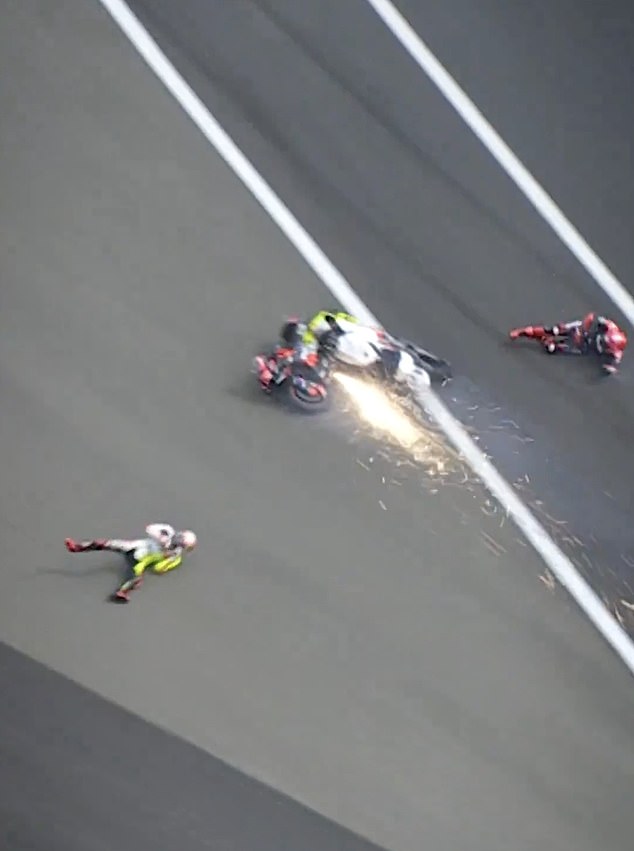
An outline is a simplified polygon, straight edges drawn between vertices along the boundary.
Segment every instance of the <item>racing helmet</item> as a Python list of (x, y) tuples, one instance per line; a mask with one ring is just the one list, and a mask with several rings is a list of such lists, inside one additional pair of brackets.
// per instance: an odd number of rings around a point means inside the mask
[(603, 346), (605, 352), (615, 357), (622, 357), (624, 351), (627, 345), (627, 337), (623, 331), (615, 325), (610, 325), (603, 336)]
[(300, 342), (302, 333), (304, 329), (298, 318), (292, 317), (287, 320), (280, 331), (280, 337), (289, 347), (293, 348)]
[(176, 533), (173, 540), (173, 545), (176, 547), (181, 547), (185, 550), (190, 551), (194, 549), (197, 545), (197, 536), (192, 530), (183, 530)]

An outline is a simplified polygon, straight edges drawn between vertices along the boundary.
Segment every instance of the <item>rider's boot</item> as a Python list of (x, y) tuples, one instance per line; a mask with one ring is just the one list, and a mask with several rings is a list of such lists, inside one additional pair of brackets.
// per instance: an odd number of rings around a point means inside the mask
[(270, 360), (268, 361), (262, 356), (257, 356), (254, 360), (254, 365), (256, 369), (261, 389), (266, 392), (270, 392), (270, 386), (273, 379), (273, 372), (271, 368)]
[(74, 553), (78, 553), (92, 551), (99, 551), (107, 549), (108, 543), (107, 539), (100, 539), (80, 541), (76, 541), (71, 538), (65, 538), (65, 545), (68, 551)]
[(512, 329), (509, 333), (510, 339), (516, 339), (522, 337), (534, 339), (542, 339), (549, 331), (543, 326), (536, 326), (530, 325), (520, 328)]
[(113, 600), (120, 602), (129, 602), (131, 592), (140, 588), (143, 582), (143, 576), (139, 576), (130, 579), (126, 579), (113, 594)]
[(120, 587), (112, 595), (112, 600), (115, 602), (123, 602), (128, 603), (130, 600), (130, 590)]

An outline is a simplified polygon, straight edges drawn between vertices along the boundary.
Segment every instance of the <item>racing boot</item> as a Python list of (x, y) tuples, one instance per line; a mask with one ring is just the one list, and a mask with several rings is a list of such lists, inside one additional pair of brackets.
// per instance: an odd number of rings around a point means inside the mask
[(274, 376), (271, 366), (271, 360), (267, 361), (263, 356), (260, 355), (255, 357), (253, 362), (261, 389), (266, 393), (270, 393), (271, 389), (270, 386)]
[(65, 538), (65, 545), (67, 550), (72, 553), (78, 553), (92, 551), (101, 551), (107, 549), (107, 545), (108, 543), (106, 539), (100, 539), (81, 541), (76, 541), (71, 538)]
[(131, 592), (140, 588), (143, 582), (143, 577), (139, 576), (132, 579), (127, 580), (122, 583), (112, 596), (113, 601), (118, 602), (129, 602)]
[(513, 340), (522, 337), (541, 340), (549, 333), (549, 330), (543, 326), (536, 326), (530, 325), (519, 328), (512, 329), (509, 333), (509, 337)]
[(112, 594), (111, 599), (113, 602), (126, 603), (130, 602), (130, 590), (123, 588), (119, 588)]

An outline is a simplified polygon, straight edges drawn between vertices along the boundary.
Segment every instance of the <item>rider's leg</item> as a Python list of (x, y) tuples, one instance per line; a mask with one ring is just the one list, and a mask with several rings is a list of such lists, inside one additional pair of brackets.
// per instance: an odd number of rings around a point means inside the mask
[(581, 329), (585, 335), (591, 335), (597, 331), (597, 314), (594, 312), (589, 312), (583, 319), (580, 324), (581, 325)]
[(254, 365), (258, 375), (258, 379), (262, 389), (268, 392), (271, 390), (271, 385), (278, 383), (281, 376), (281, 371), (286, 361), (292, 357), (294, 350), (285, 345), (283, 346), (277, 346), (275, 350), (267, 356), (263, 355), (256, 356), (254, 360)]
[(514, 340), (521, 338), (535, 339), (539, 342), (547, 353), (552, 354), (562, 350), (561, 343), (553, 339), (561, 334), (559, 326), (530, 325), (520, 328), (512, 329), (509, 333), (510, 338)]
[(534, 325), (530, 325), (522, 328), (513, 329), (510, 333), (511, 339), (516, 339), (520, 337), (524, 337), (534, 339), (541, 339), (550, 331), (544, 326)]
[(273, 369), (270, 360), (259, 354), (254, 360), (254, 365), (257, 372), (259, 383), (263, 390), (270, 390), (270, 384), (273, 378)]
[(511, 338), (515, 339), (519, 337), (524, 337), (534, 339), (540, 339), (551, 336), (566, 336), (573, 332), (578, 327), (578, 323), (574, 322), (557, 324), (551, 326), (535, 325), (531, 325), (520, 328), (513, 329), (510, 333)]
[(142, 539), (109, 539), (106, 543), (105, 549), (113, 552), (126, 553), (141, 550), (144, 555), (147, 551), (148, 540)]
[(126, 570), (122, 581), (115, 593), (116, 598), (127, 602), (131, 591), (138, 589), (142, 584), (144, 572), (149, 566), (162, 558), (161, 553), (151, 553), (140, 559), (135, 558), (135, 551), (128, 551), (126, 554)]
[(75, 553), (94, 551), (102, 551), (125, 552), (135, 548), (138, 542), (128, 540), (116, 539), (94, 539), (78, 541), (71, 538), (65, 538), (65, 545), (68, 551)]

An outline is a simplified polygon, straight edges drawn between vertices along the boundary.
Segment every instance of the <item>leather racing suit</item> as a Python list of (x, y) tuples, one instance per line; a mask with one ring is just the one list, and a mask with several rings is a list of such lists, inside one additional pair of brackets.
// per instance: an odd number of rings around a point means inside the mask
[[(164, 574), (180, 566), (185, 553), (195, 545), (195, 537), (192, 533), (177, 532), (170, 524), (154, 523), (145, 528), (146, 537), (137, 539), (95, 539), (79, 541), (69, 538), (64, 541), (68, 552), (77, 553), (93, 551), (109, 551), (125, 554), (127, 565), (123, 580), (113, 595), (118, 599), (127, 602), (131, 591), (140, 587), (146, 569), (151, 567), (154, 573)], [(184, 535), (193, 535), (194, 542), (188, 546)]]
[(570, 352), (584, 355), (593, 352), (600, 357), (603, 368), (608, 372), (616, 372), (622, 360), (627, 343), (627, 338), (625, 334), (614, 321), (600, 314), (591, 311), (584, 318), (548, 326), (530, 326), (514, 330), (511, 334), (512, 339), (523, 336), (539, 339), (548, 352), (554, 353), (563, 349), (555, 338), (564, 338)]

